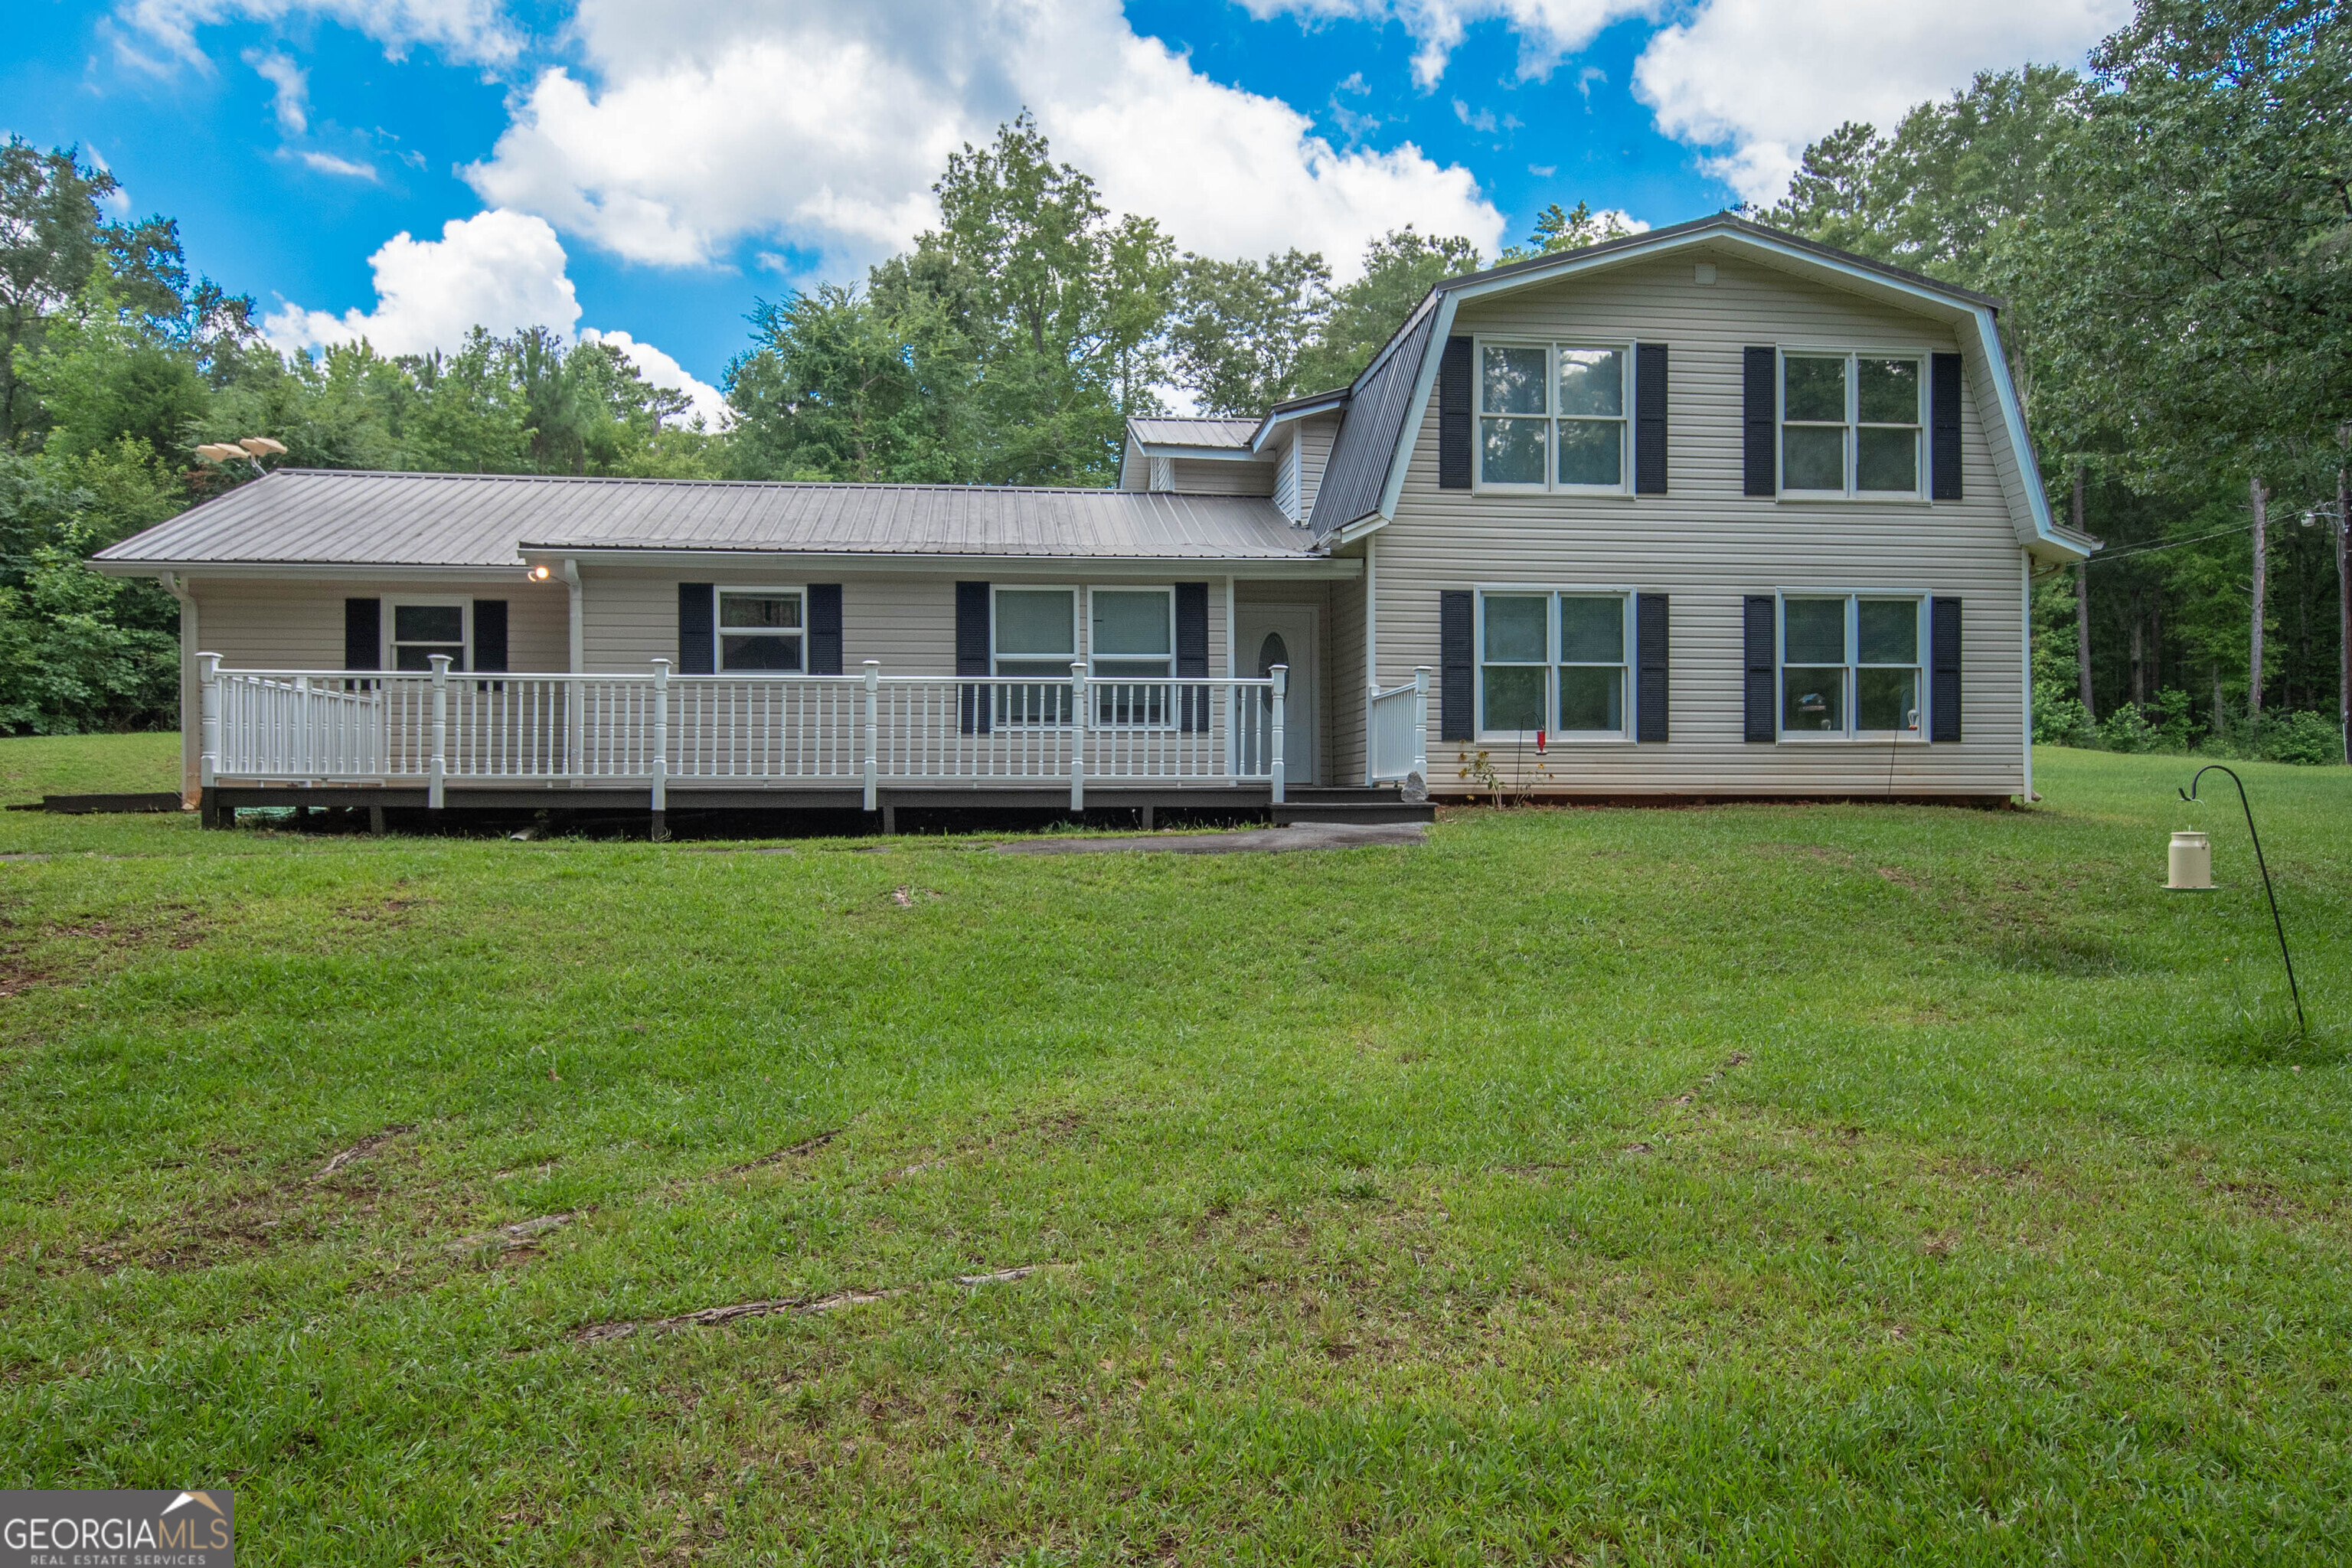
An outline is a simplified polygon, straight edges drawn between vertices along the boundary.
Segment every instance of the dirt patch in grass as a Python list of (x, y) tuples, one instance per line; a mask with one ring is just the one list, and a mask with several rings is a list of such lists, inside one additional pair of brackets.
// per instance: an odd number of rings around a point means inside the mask
[(0, 997), (12, 996), (40, 985), (71, 985), (92, 978), (111, 962), (150, 948), (180, 952), (194, 947), (207, 933), (207, 919), (194, 905), (159, 904), (135, 917), (82, 919), (44, 924), (28, 931), (17, 921), (0, 915)]
[[(644, 1334), (663, 1333), (688, 1328), (722, 1326), (740, 1321), (778, 1315), (812, 1315), (883, 1301), (907, 1294), (919, 1287), (908, 1285), (868, 1290), (850, 1290), (823, 1296), (745, 1301), (659, 1319), (614, 1321), (582, 1326), (570, 1336), (578, 1343), (597, 1343)], [(1063, 1270), (1076, 1266), (1067, 1264), (1039, 1264), (953, 1277), (953, 1284), (970, 1288), (1017, 1281), (1035, 1274)]]
[(350, 1164), (368, 1159), (396, 1138), (415, 1131), (414, 1124), (396, 1124), (370, 1135), (333, 1155), (308, 1179), (314, 1184), (320, 1182)]

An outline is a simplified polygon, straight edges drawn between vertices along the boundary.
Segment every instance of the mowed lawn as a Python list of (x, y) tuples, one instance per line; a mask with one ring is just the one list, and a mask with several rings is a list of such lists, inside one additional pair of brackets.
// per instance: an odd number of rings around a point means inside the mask
[[(189, 818), (0, 816), (0, 1485), (232, 1487), (243, 1563), (2308, 1563), (2352, 1557), (2352, 770), (2246, 766), (2313, 1021), (2299, 1042), (2233, 792), (2186, 808), (2187, 760), (2042, 752), (2038, 807), (2003, 814), (1888, 806), (1449, 812), (1426, 846), (1277, 856), (999, 856), (992, 838), (742, 844), (203, 835)], [(0, 742), (7, 788), (168, 788), (172, 739)], [(2210, 828), (2221, 892), (2161, 891), (2167, 833)], [(721, 1321), (624, 1327), (747, 1302), (772, 1309)]]

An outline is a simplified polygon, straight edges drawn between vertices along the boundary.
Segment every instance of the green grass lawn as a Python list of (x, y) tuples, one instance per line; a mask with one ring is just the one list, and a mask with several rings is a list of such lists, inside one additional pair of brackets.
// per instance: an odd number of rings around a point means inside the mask
[[(2011, 814), (1876, 806), (1449, 813), (1426, 847), (1266, 857), (997, 857), (979, 839), (751, 846), (200, 834), (192, 818), (2, 816), (0, 1037), (0, 1485), (233, 1487), (245, 1563), (911, 1563), (2319, 1562), (2352, 1556), (2352, 770), (2247, 766), (2314, 1026), (2298, 1042), (2236, 803), (2181, 806), (2184, 760), (2043, 752), (2039, 807)], [(171, 739), (0, 742), (10, 790), (169, 787)], [(2221, 892), (2160, 891), (2168, 829), (2210, 828)], [(607, 1331), (746, 1301), (797, 1304), (719, 1324)]]

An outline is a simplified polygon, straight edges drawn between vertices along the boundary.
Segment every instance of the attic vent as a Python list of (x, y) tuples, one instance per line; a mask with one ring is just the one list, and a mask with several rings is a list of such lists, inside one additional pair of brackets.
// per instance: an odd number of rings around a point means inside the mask
[(1167, 457), (1153, 457), (1149, 459), (1149, 489), (1155, 492), (1169, 492), (1174, 490), (1173, 459)]
[(1695, 265), (1694, 273), (1696, 283), (1699, 285), (1714, 285), (1717, 280), (1717, 268), (1715, 264), (1710, 262), (1699, 262)]

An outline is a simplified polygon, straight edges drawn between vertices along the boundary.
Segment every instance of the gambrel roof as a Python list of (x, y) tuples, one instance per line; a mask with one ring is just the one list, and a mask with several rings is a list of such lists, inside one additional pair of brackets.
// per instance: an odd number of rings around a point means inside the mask
[(2004, 495), (2021, 543), (2046, 558), (2071, 561), (2087, 556), (2094, 542), (2059, 525), (2051, 513), (1998, 329), (1998, 299), (1828, 247), (1727, 213), (1446, 279), (1435, 286), (1349, 388), (1344, 418), (1309, 519), (1316, 540), (1326, 548), (1377, 527), (1391, 517), (1457, 306), (1466, 301), (1685, 251), (1717, 251), (1945, 321), (1955, 327), (1968, 372), (1978, 385), (1994, 389), (1996, 408), (1984, 423)]

